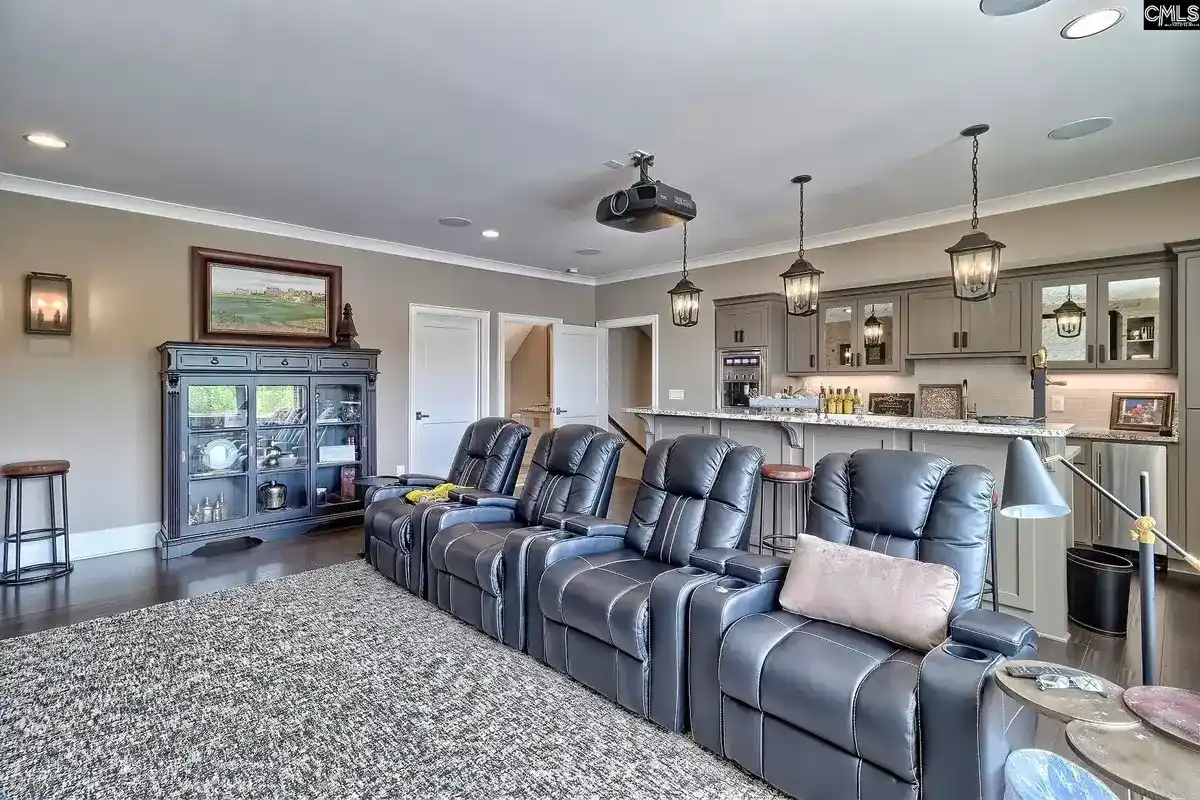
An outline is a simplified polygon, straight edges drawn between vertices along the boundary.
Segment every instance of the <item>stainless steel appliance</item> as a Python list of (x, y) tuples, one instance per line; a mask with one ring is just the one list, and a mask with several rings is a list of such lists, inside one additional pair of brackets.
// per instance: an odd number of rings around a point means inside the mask
[(717, 392), (717, 403), (719, 408), (748, 407), (750, 397), (766, 391), (768, 378), (767, 373), (768, 362), (766, 348), (743, 348), (717, 350), (717, 366), (719, 378)]
[[(1135, 511), (1140, 511), (1140, 474), (1144, 471), (1149, 473), (1151, 492), (1150, 515), (1155, 519), (1157, 529), (1170, 532), (1170, 521), (1167, 517), (1168, 491), (1165, 446), (1108, 442), (1092, 442), (1092, 474), (1096, 481)], [(1088, 500), (1092, 503), (1093, 543), (1099, 546), (1137, 551), (1139, 543), (1130, 537), (1131, 522), (1116, 506), (1095, 492), (1089, 492)], [(1160, 540), (1155, 547), (1156, 554), (1165, 554), (1166, 548)]]

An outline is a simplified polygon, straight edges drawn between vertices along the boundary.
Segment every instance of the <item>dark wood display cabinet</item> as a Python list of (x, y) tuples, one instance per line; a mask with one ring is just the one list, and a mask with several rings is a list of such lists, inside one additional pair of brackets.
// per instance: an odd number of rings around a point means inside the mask
[(209, 543), (237, 538), (274, 539), (357, 524), (364, 510), (363, 490), (353, 484), (358, 477), (376, 473), (376, 380), (379, 351), (207, 345), (170, 342), (159, 345), (162, 398), (162, 520), (157, 540), (164, 559), (186, 555)]

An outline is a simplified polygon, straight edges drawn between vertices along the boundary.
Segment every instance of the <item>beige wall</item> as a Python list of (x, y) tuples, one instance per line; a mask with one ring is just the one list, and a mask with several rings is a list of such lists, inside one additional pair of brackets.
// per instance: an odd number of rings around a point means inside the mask
[(548, 403), (550, 394), (549, 377), (549, 326), (534, 325), (508, 363), (509, 371), (506, 380), (510, 415), (521, 408)]
[[(641, 407), (652, 405), (652, 344), (648, 326), (609, 329), (608, 380), (608, 412), (632, 437), (645, 446), (645, 426), (637, 416), (620, 411), (626, 407)], [(622, 452), (618, 473), (621, 477), (639, 478), (645, 460), (642, 453), (627, 443)]]
[[(378, 387), (380, 468), (387, 471), (406, 460), (408, 412), (406, 394), (409, 303), (418, 303), (560, 317), (574, 324), (594, 324), (594, 290), (587, 286), (515, 276), (0, 192), (0, 462), (45, 458), (70, 459), (71, 525), (77, 533), (159, 521), (160, 405), (156, 346), (163, 341), (190, 339), (188, 247), (195, 245), (342, 265), (345, 300), (353, 304), (361, 344), (382, 349)], [(73, 278), (76, 309), (75, 335), (68, 339), (24, 335), (22, 296), (26, 271), (62, 272)], [(493, 316), (493, 347), (498, 334)]]
[[(1005, 265), (1012, 268), (1084, 258), (1161, 249), (1163, 243), (1200, 237), (1200, 183), (1197, 179), (986, 218), (981, 227), (1006, 245)], [(712, 300), (719, 298), (782, 290), (778, 275), (787, 268), (795, 255), (732, 263), (694, 271), (690, 277), (704, 291), (699, 325), (685, 330), (664, 324), (660, 329), (660, 405), (677, 408), (709, 408), (714, 394), (714, 364), (710, 354), (715, 341)], [(833, 289), (948, 275), (948, 260), (943, 250), (961, 236), (966, 223), (960, 223), (809, 251), (809, 259), (824, 272), (823, 287)], [(596, 300), (597, 319), (605, 319), (668, 312), (666, 291), (679, 279), (676, 273), (597, 287)], [(685, 389), (683, 400), (668, 400), (669, 389)]]

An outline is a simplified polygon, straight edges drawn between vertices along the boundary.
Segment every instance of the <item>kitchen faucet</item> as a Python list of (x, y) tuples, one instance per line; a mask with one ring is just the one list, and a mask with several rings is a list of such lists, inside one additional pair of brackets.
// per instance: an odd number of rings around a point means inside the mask
[(1033, 421), (1045, 422), (1047, 416), (1046, 403), (1046, 386), (1067, 386), (1067, 381), (1050, 381), (1047, 363), (1047, 350), (1043, 347), (1037, 350), (1033, 356), (1033, 366), (1030, 371), (1031, 379), (1031, 388), (1033, 392)]

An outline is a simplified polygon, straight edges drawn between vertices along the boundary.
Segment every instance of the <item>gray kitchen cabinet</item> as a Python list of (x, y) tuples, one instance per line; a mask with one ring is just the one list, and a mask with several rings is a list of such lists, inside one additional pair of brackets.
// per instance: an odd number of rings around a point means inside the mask
[(1097, 306), (1100, 311), (1101, 326), (1097, 326), (1097, 369), (1124, 370), (1167, 370), (1171, 368), (1173, 355), (1172, 298), (1171, 271), (1163, 267), (1139, 270), (1109, 270), (1097, 274)]
[(908, 341), (907, 356), (941, 356), (960, 352), (959, 333), (961, 329), (961, 301), (955, 298), (951, 287), (936, 289), (924, 289), (909, 292), (907, 297)]
[(819, 314), (814, 314), (806, 317), (788, 315), (786, 321), (787, 342), (786, 371), (788, 375), (796, 375), (819, 372), (818, 358), (819, 346), (818, 322)]
[(767, 346), (771, 310), (769, 300), (749, 303), (715, 307), (715, 316), (718, 348), (753, 347)]
[[(1073, 493), (1071, 508), (1073, 539), (1076, 544), (1091, 546), (1096, 539), (1093, 510), (1099, 495), (1078, 476), (1072, 473), (1071, 478)], [(1076, 466), (1088, 474), (1092, 475), (1090, 440), (1067, 439), (1068, 446), (1079, 446), (1082, 450), (1070, 460)]]
[[(1095, 331), (1097, 318), (1096, 281), (1094, 273), (1071, 273), (1054, 278), (1032, 281), (1032, 349), (1045, 348), (1049, 368), (1073, 370), (1095, 369), (1096, 357)], [(1080, 334), (1074, 337), (1059, 336), (1054, 311), (1068, 299), (1084, 309)]]
[(986, 301), (961, 303), (961, 352), (965, 354), (1022, 354), (1027, 350), (1022, 321), (1022, 302), (1026, 289), (1024, 281), (1008, 279), (1000, 282), (995, 296)]
[[(899, 372), (903, 367), (901, 335), (901, 296), (897, 294), (862, 294), (823, 301), (818, 315), (819, 348), (816, 361), (821, 372)], [(880, 323), (880, 337), (878, 341), (869, 341), (863, 327), (872, 316)]]
[(954, 355), (1018, 355), (1026, 352), (1022, 323), (1022, 305), (1025, 289), (1024, 281), (1001, 278), (996, 296), (984, 301), (966, 302), (955, 299), (952, 287), (916, 290), (908, 292), (908, 329), (907, 356), (915, 358)]

